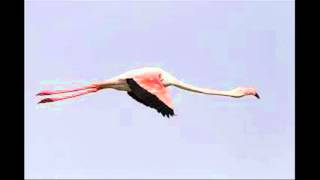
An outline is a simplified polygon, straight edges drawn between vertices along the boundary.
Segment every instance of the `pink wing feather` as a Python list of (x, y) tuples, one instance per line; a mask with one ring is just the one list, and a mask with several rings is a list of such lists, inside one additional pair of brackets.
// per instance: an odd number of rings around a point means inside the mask
[(169, 107), (172, 109), (173, 109), (173, 105), (171, 97), (168, 90), (162, 83), (160, 79), (160, 74), (156, 73), (149, 73), (139, 76), (137, 76), (133, 78), (139, 85), (152, 94), (156, 96), (164, 103)]

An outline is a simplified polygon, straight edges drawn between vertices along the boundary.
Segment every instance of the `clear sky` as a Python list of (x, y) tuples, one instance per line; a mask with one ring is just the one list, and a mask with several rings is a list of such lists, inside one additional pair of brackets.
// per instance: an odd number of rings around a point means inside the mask
[[(245, 178), (294, 178), (294, 1), (243, 1), (145, 2), (120, 2), (82, 1), (72, 2), (62, 1), (56, 2), (26, 1), (25, 9), (25, 178), (32, 178)], [(74, 82), (73, 86), (88, 82), (107, 79), (134, 68), (143, 66), (158, 66), (186, 82), (202, 87), (229, 89), (240, 86), (252, 85), (257, 87), (262, 98), (258, 100), (253, 97), (246, 97), (238, 99), (197, 94), (171, 87), (170, 91), (174, 101), (176, 116), (170, 119), (164, 118), (154, 110), (146, 107), (135, 101), (124, 92), (109, 90), (53, 104), (38, 105), (39, 98), (34, 95), (41, 90), (65, 87)]]

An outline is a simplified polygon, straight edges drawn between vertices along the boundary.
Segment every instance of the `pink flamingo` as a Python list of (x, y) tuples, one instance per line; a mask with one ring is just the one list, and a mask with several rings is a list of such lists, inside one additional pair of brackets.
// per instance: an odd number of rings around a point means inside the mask
[(174, 115), (173, 105), (172, 100), (169, 94), (167, 87), (172, 85), (185, 90), (200, 93), (211, 95), (227, 96), (237, 98), (242, 97), (248, 95), (252, 95), (260, 98), (255, 88), (251, 87), (240, 87), (230, 90), (226, 91), (206, 88), (200, 88), (180, 81), (167, 72), (166, 72), (160, 68), (154, 67), (143, 67), (145, 68), (135, 69), (127, 72), (111, 79), (88, 85), (81, 88), (66, 90), (42, 91), (36, 95), (40, 96), (49, 95), (72, 92), (81, 91), (85, 90), (86, 91), (71, 95), (58, 98), (45, 98), (38, 103), (45, 103), (58, 101), (75, 97), (90, 93), (96, 92), (103, 89), (111, 88), (122, 91), (126, 91), (128, 94), (130, 96), (137, 101), (145, 105), (155, 109), (164, 116), (170, 117)]

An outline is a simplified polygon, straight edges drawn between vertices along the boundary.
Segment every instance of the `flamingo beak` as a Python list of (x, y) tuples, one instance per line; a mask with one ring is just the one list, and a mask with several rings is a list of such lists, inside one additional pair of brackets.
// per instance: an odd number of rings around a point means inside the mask
[(254, 96), (258, 98), (259, 100), (260, 98), (260, 97), (258, 93), (257, 92)]

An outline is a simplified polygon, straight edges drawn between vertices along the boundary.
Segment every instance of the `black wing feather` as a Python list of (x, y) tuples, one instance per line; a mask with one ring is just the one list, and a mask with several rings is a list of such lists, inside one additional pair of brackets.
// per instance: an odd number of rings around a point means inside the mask
[(131, 90), (127, 92), (129, 96), (130, 96), (137, 101), (147, 106), (155, 109), (164, 116), (165, 116), (169, 117), (174, 115), (174, 113), (173, 109), (169, 107), (164, 103), (156, 96), (140, 86), (134, 79), (126, 79), (126, 81), (129, 86)]

